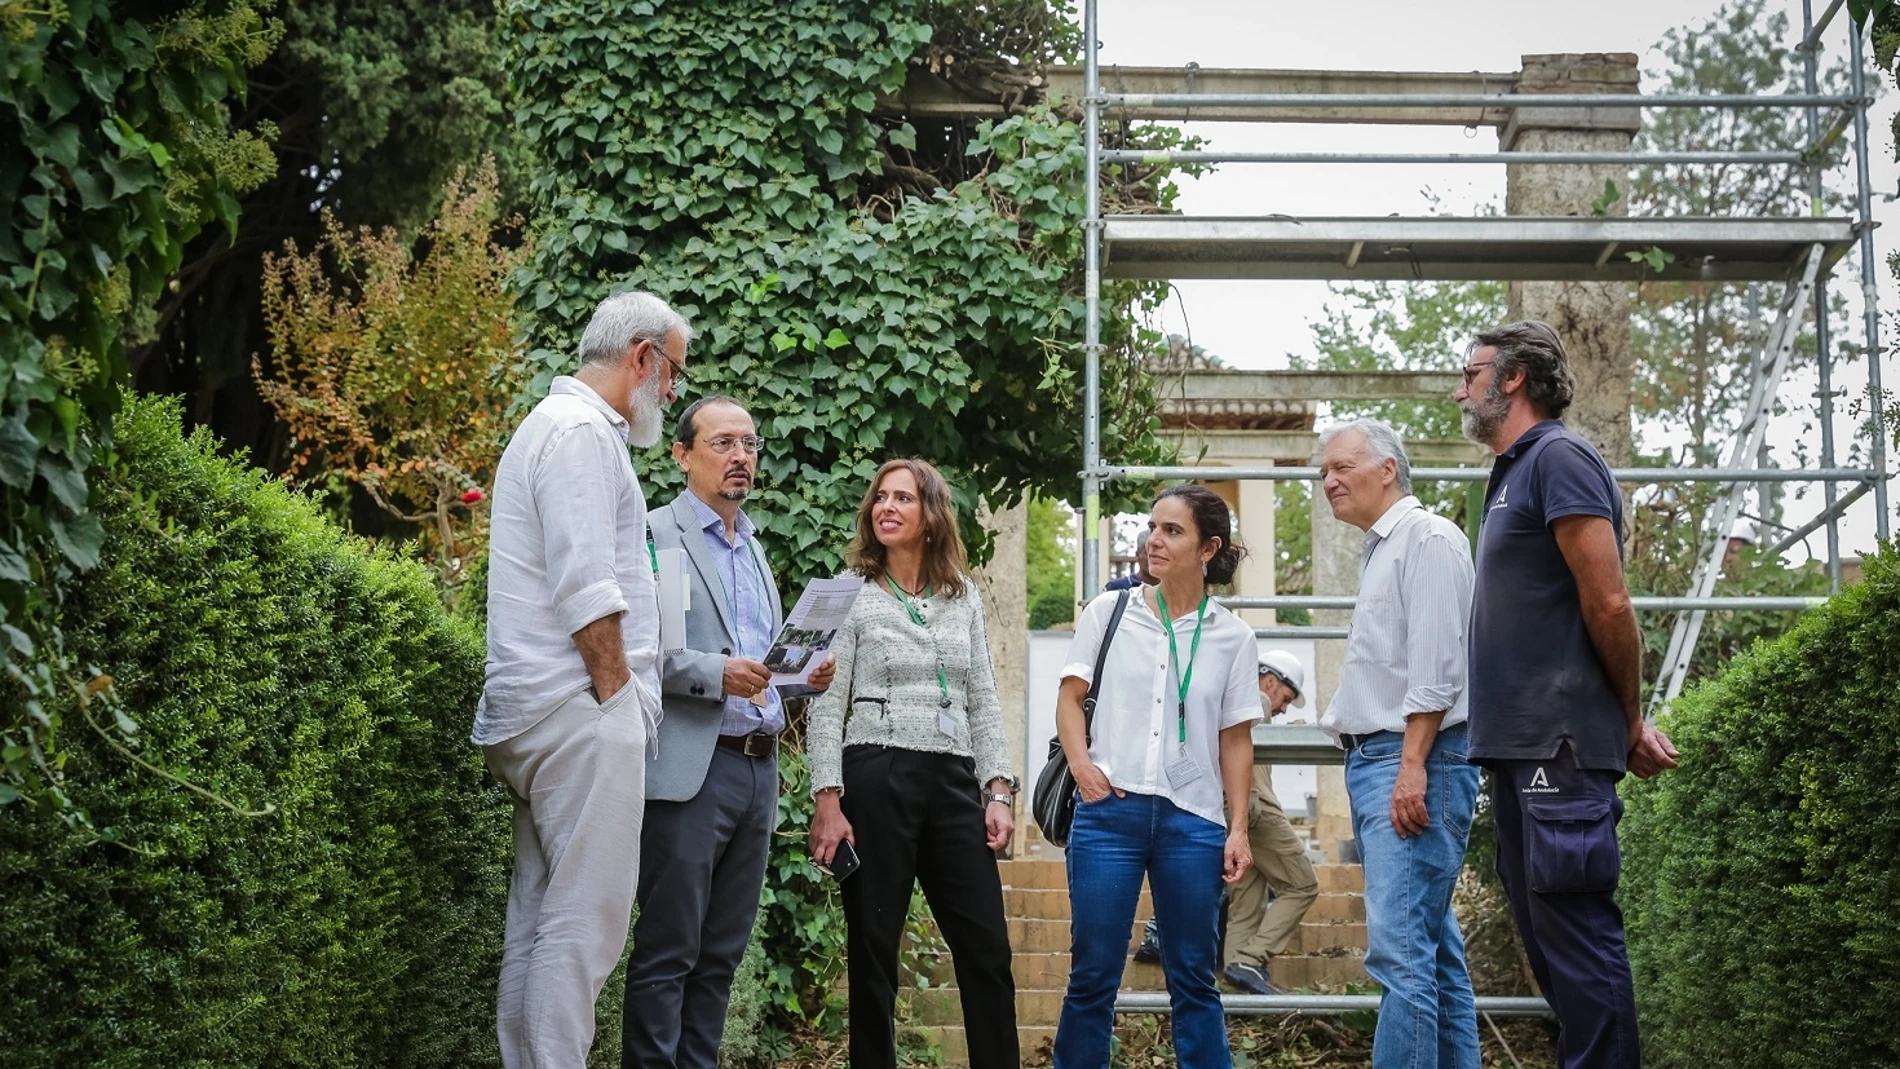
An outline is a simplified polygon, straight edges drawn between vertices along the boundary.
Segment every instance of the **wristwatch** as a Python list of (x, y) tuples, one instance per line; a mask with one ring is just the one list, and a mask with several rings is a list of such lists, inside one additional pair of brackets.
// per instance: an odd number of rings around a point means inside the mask
[(1006, 792), (991, 792), (986, 795), (987, 802), (992, 803), (1000, 803), (1006, 806), (1013, 806), (1013, 794)]

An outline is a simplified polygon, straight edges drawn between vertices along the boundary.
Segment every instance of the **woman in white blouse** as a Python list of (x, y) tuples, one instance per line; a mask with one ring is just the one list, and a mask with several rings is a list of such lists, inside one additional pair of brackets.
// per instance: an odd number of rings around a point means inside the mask
[(1263, 717), (1256, 687), (1258, 653), (1253, 628), (1208, 598), (1208, 586), (1230, 584), (1244, 551), (1234, 543), (1229, 509), (1213, 491), (1193, 485), (1168, 488), (1155, 499), (1149, 522), (1148, 565), (1159, 584), (1135, 588), (1111, 644), (1091, 724), (1085, 729), (1083, 704), (1118, 592), (1098, 595), (1079, 619), (1058, 696), (1057, 730), (1080, 793), (1067, 853), (1072, 919), (1072, 968), (1054, 1046), (1055, 1069), (1105, 1069), (1109, 1062), (1114, 999), (1120, 984), (1141, 884), (1147, 878), (1163, 938), (1162, 961), (1171, 1002), (1174, 1051), (1184, 1069), (1227, 1069), (1231, 1064), (1217, 982), (1220, 882), (1235, 883), (1252, 865), (1248, 837), (1248, 796), (1253, 764), (1251, 724)]
[(982, 600), (969, 576), (949, 488), (935, 467), (913, 458), (882, 465), (859, 511), (846, 563), (867, 582), (831, 646), (837, 663), (835, 680), (809, 712), (807, 745), (815, 805), (809, 841), (815, 862), (830, 866), (841, 840), (852, 842), (862, 866), (842, 881), (851, 1008), (849, 1061), (853, 1069), (891, 1069), (896, 1065), (894, 1014), (900, 943), (914, 886), (920, 885), (953, 957), (972, 1069), (1019, 1069), (1010, 946), (995, 852), (1013, 833), (1011, 766), (988, 648)]

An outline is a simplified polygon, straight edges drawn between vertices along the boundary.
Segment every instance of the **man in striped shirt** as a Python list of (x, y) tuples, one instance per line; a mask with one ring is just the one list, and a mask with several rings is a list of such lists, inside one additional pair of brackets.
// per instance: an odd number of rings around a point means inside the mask
[(1478, 769), (1466, 761), (1467, 631), (1475, 579), (1469, 544), (1460, 528), (1425, 509), (1410, 492), (1410, 464), (1397, 433), (1385, 422), (1362, 419), (1326, 430), (1320, 437), (1322, 486), (1335, 517), (1366, 532), (1359, 589), (1338, 689), (1320, 723), (1347, 750), (1346, 773), (1356, 844), (1364, 867), (1368, 941), (1365, 969), (1384, 988), (1374, 1040), (1373, 1069), (1415, 1064), (1416, 1051), (1437, 1052), (1425, 1060), (1440, 1067), (1478, 1069), (1480, 1061), (1474, 997), (1450, 900), (1464, 857), (1479, 784)]

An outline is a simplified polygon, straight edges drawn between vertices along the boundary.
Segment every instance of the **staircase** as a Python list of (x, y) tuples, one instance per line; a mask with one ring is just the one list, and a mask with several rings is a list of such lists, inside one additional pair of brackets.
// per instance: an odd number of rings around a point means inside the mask
[[(1069, 970), (1070, 923), (1066, 871), (1060, 852), (1034, 840), (1022, 855), (1000, 863), (1013, 958), (1019, 1038), (1024, 1062), (1045, 1061), (1055, 1033)], [(1287, 951), (1271, 961), (1273, 983), (1285, 991), (1336, 989), (1348, 983), (1369, 983), (1362, 964), (1366, 941), (1362, 870), (1357, 865), (1317, 864), (1321, 892)], [(911, 1030), (940, 1051), (946, 1066), (968, 1065), (967, 1048), (952, 964), (947, 956), (932, 969), (930, 988), (911, 993)], [(1141, 940), (1143, 922), (1152, 915), (1152, 902), (1145, 886), (1137, 907), (1123, 987), (1125, 991), (1166, 991), (1161, 965), (1134, 962), (1132, 952)]]

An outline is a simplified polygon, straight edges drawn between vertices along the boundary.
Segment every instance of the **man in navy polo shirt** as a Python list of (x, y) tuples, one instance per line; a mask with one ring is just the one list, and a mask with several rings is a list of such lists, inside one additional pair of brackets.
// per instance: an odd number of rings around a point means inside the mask
[(1674, 746), (1640, 715), (1641, 640), (1622, 572), (1622, 496), (1597, 449), (1559, 422), (1576, 389), (1561, 342), (1548, 324), (1519, 321), (1480, 334), (1472, 344), (1456, 399), (1469, 437), (1498, 454), (1487, 489), (1478, 551), (1469, 648), (1469, 757), (1490, 769), (1499, 873), (1536, 978), (1561, 1022), (1558, 1051), (1563, 1069), (1632, 1069), (1639, 1064), (1636, 1009), (1620, 911), (1614, 900), (1621, 862), (1615, 829), (1623, 808), (1614, 788), (1625, 771), (1647, 778), (1675, 765)]

